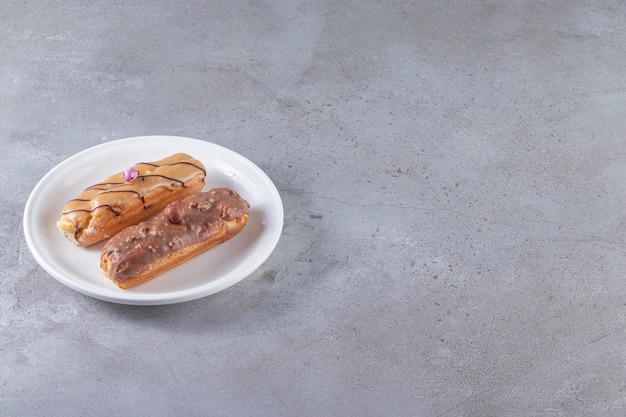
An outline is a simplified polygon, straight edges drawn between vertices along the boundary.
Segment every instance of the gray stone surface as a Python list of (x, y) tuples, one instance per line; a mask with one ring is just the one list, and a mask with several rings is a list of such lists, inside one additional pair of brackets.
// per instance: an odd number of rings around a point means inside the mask
[[(447, 0), (443, 1), (138, 1), (8, 1), (0, 14), (0, 218), (2, 289), (0, 293), (0, 416), (174, 416), (625, 416), (626, 410), (626, 6), (620, 1)], [(61, 285), (38, 266), (25, 244), (22, 228), (23, 209), (32, 188), (48, 170), (76, 152), (110, 140), (151, 133), (199, 138), (234, 149), (264, 169), (277, 185), (285, 206), (285, 227), (280, 243), (266, 263), (246, 280), (216, 295), (187, 303), (154, 307), (123, 306), (91, 299)]]

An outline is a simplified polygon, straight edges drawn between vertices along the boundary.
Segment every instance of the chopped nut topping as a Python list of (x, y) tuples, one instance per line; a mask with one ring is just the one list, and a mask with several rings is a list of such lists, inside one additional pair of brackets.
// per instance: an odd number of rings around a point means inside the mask
[(186, 211), (184, 203), (180, 200), (176, 200), (168, 205), (164, 210), (164, 214), (167, 218), (170, 223), (176, 224), (180, 223), (183, 219)]

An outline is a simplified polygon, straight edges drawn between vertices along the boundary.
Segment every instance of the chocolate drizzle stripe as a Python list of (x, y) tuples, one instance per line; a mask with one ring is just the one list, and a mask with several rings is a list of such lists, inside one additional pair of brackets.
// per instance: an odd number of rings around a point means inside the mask
[[(104, 192), (116, 190), (115, 189), (127, 186), (133, 186), (129, 183), (124, 182), (126, 183), (106, 183), (103, 185), (115, 185), (111, 187), (101, 187), (99, 186), (104, 184), (97, 184), (86, 189), (85, 191), (106, 191)], [(126, 190), (119, 190), (119, 192), (123, 192)], [(99, 193), (95, 195), (99, 195), (101, 193)], [(133, 192), (135, 191), (127, 190)]]
[[(104, 194), (113, 193), (131, 193), (135, 194), (141, 198), (143, 196), (138, 191), (132, 190), (105, 190), (102, 192), (97, 193), (94, 197), (96, 197)], [(90, 200), (85, 200), (88, 201)]]
[[(125, 185), (125, 183), (117, 182), (111, 182), (107, 183), (99, 183), (91, 186), (85, 189), (85, 190), (98, 189), (102, 189), (98, 187), (110, 185), (119, 185), (117, 186)], [(103, 189), (105, 188), (101, 188)]]
[(204, 173), (206, 176), (206, 170), (203, 168), (191, 162), (185, 161), (179, 161), (174, 163), (166, 164), (162, 164), (162, 165), (151, 163), (145, 162), (141, 162), (135, 165), (146, 165), (154, 167), (171, 166), (182, 164), (192, 166)]
[(105, 205), (99, 205), (90, 210), (84, 209), (78, 209), (67, 211), (62, 213), (62, 215), (65, 215), (76, 212), (81, 212), (92, 213), (98, 209), (101, 208), (105, 208), (103, 207), (109, 208), (116, 216), (120, 216), (121, 212), (117, 210), (112, 206), (108, 204), (103, 204)]
[(186, 188), (185, 182), (181, 180), (163, 175), (157, 174), (148, 174), (146, 175), (142, 175), (137, 178), (139, 178), (158, 177), (164, 178), (168, 180), (174, 181), (179, 183), (184, 187)]

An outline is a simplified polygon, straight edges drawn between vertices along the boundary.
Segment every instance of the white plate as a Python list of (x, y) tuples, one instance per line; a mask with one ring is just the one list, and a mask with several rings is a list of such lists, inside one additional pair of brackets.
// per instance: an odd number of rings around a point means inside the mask
[[(283, 225), (283, 205), (275, 185), (259, 167), (244, 157), (226, 148), (201, 140), (170, 136), (144, 136), (113, 141), (84, 150), (59, 164), (43, 177), (33, 190), (26, 204), (24, 216), (24, 230), (27, 243), (35, 259), (45, 270), (60, 282), (75, 290), (98, 299), (123, 304), (150, 305), (178, 303), (200, 298), (215, 293), (235, 284), (254, 272), (269, 256), (279, 241)], [(66, 202), (91, 185), (138, 162), (157, 160), (178, 152), (186, 153), (201, 161), (207, 169), (206, 189), (217, 187), (231, 187), (250, 203), (250, 216), (244, 229), (232, 239), (142, 285), (126, 290), (121, 290), (105, 277), (99, 267), (100, 251), (105, 242), (86, 248), (78, 248), (65, 239), (55, 225)]]

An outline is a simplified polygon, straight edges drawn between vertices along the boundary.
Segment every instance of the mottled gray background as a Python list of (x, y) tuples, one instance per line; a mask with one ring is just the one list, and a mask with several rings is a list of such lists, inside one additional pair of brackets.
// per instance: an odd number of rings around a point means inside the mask
[[(345, 416), (625, 416), (626, 412), (626, 7), (623, 1), (440, 0), (182, 1), (6, 1), (0, 13), (0, 238), (0, 416)], [(219, 294), (188, 303), (156, 307), (123, 306), (94, 300), (61, 285), (38, 266), (24, 242), (21, 215), (30, 191), (45, 173), (74, 153), (110, 140), (149, 134), (185, 135), (223, 145), (249, 158), (267, 172), (279, 189), (285, 206), (285, 232), (270, 259), (249, 278)]]

